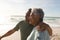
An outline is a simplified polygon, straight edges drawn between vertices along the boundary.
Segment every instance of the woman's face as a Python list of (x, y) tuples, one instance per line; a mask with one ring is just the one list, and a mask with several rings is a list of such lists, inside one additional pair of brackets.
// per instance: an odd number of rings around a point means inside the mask
[(32, 13), (31, 15), (30, 13), (29, 19), (29, 23), (33, 25), (34, 25), (38, 24), (36, 23), (39, 22), (40, 16), (36, 13)]

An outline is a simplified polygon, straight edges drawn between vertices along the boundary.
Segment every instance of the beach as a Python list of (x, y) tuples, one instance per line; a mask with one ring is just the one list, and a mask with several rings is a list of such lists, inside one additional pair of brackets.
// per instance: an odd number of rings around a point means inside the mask
[[(45, 23), (49, 24), (49, 25), (52, 29), (53, 33), (51, 37), (51, 40), (60, 40), (60, 17), (45, 17), (44, 20)], [(19, 22), (20, 21), (25, 19), (24, 16), (11, 16), (10, 19), (7, 18), (6, 22), (2, 23), (4, 24), (0, 24), (0, 36), (4, 35), (6, 33), (10, 30), (14, 28)], [(0, 39), (3, 40), (21, 40), (21, 36), (20, 31), (21, 30), (17, 31), (11, 35), (7, 37)]]
[[(51, 40), (60, 40), (60, 27), (52, 27), (53, 33), (53, 34), (51, 38)], [(20, 31), (18, 31), (9, 36), (2, 39), (3, 40), (21, 40), (20, 33)]]

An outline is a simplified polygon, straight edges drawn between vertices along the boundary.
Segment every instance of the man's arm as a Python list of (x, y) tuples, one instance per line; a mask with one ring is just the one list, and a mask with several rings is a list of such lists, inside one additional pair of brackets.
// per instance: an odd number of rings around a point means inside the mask
[(0, 39), (5, 37), (9, 36), (14, 33), (14, 32), (19, 30), (19, 25), (21, 25), (22, 21), (20, 22), (15, 26), (17, 27), (15, 27), (11, 30), (9, 31), (1, 37), (0, 38)]
[(50, 36), (52, 36), (52, 29), (47, 23), (46, 27)]
[(52, 29), (48, 24), (44, 23), (43, 23), (42, 27), (46, 27), (45, 28), (48, 32), (51, 37), (52, 35)]
[(1, 37), (0, 38), (1, 39), (10, 35), (13, 34), (16, 30), (13, 29), (9, 31)]

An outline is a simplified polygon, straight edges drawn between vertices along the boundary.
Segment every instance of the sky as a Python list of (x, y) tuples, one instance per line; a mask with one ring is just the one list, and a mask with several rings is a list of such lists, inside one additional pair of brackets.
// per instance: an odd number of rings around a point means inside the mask
[(55, 16), (53, 17), (57, 16), (55, 17), (60, 17), (60, 0), (0, 0), (0, 16), (4, 16), (15, 15), (25, 15), (26, 11), (30, 8), (42, 8), (44, 10), (45, 16)]

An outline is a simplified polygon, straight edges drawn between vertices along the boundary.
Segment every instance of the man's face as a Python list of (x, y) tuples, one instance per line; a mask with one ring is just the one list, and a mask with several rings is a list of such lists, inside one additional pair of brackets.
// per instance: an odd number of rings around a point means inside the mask
[(29, 17), (28, 20), (29, 18), (29, 23), (33, 25), (34, 25), (38, 24), (36, 23), (39, 22), (40, 16), (36, 13), (32, 13), (32, 15), (31, 13)]

